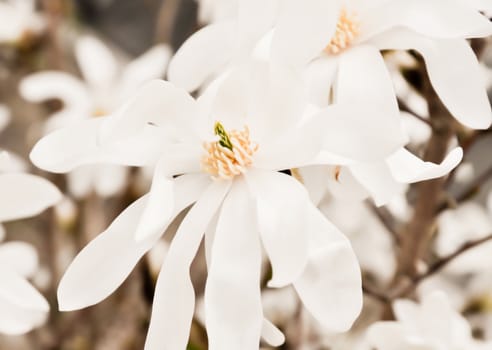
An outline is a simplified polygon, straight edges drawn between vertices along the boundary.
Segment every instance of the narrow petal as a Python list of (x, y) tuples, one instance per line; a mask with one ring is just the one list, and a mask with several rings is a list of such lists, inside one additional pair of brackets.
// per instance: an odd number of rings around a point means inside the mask
[(230, 187), (230, 182), (221, 181), (212, 183), (199, 198), (197, 202), (190, 210), (181, 224), (172, 242), (158, 278), (149, 329), (145, 345), (145, 350), (158, 350), (164, 347), (168, 349), (185, 349), (187, 344), (194, 310), (195, 295), (189, 272), (190, 267), (201, 242), (204, 232), (220, 206)]
[(56, 187), (48, 181), (35, 175), (15, 173), (9, 174), (0, 174), (0, 193), (2, 193), (2, 199), (0, 202), (0, 222), (2, 222), (35, 216), (62, 199), (62, 195)]
[(275, 32), (272, 44), (272, 58), (279, 62), (283, 62), (298, 67), (305, 64), (320, 54), (329, 43), (335, 31), (339, 15), (340, 5), (340, 1), (306, 0), (301, 2), (294, 0), (287, 0), (283, 6), (278, 18)]
[(0, 286), (0, 332), (12, 335), (18, 335), (28, 332), (34, 328), (43, 324), (48, 316), (49, 306), (47, 302), (41, 294), (25, 280), (16, 274), (2, 269), (0, 272), (0, 278), (2, 282)]
[[(205, 290), (206, 323), (210, 349), (215, 350), (244, 349), (258, 348), (263, 320), (260, 285), (261, 257), (261, 248), (256, 226), (254, 202), (250, 195), (246, 184), (243, 179), (235, 180), (234, 185), (225, 200), (219, 218), (212, 250), (212, 260)], [(236, 209), (241, 206), (241, 210)]]
[(38, 167), (45, 170), (58, 173), (65, 173), (85, 164), (106, 163), (134, 166), (141, 166), (151, 164), (156, 161), (166, 147), (164, 139), (159, 129), (149, 125), (131, 137), (123, 140), (110, 143), (101, 143), (99, 136), (100, 128), (106, 117), (80, 121), (71, 126), (56, 131), (42, 138), (33, 148), (30, 155), (31, 161)]
[(200, 87), (204, 82), (228, 63), (232, 58), (235, 46), (234, 40), (235, 28), (233, 21), (225, 21), (210, 25), (194, 33), (181, 47), (176, 53), (169, 64), (168, 77), (171, 82), (189, 91), (193, 91)]
[(269, 171), (253, 170), (247, 173), (247, 180), (252, 189), (256, 202), (258, 225), (263, 245), (268, 255), (272, 265), (273, 275), (268, 284), (271, 287), (282, 287), (288, 285), (298, 278), (306, 266), (308, 254), (308, 241), (304, 231), (308, 221), (308, 209), (310, 202), (309, 196), (302, 184), (290, 176), (280, 173)]
[(93, 36), (83, 36), (76, 41), (75, 52), (77, 61), (85, 80), (94, 88), (109, 88), (116, 77), (118, 66), (114, 56), (108, 47), (100, 40)]
[(261, 334), (262, 338), (270, 345), (276, 347), (278, 347), (285, 343), (285, 337), (283, 333), (273, 324), (268, 320), (264, 318), (263, 322)]
[(7, 242), (0, 245), (0, 266), (8, 266), (11, 271), (24, 278), (28, 278), (33, 276), (38, 267), (38, 255), (36, 249), (30, 244), (24, 242), (17, 241), (13, 242)]
[(373, 8), (365, 13), (361, 25), (362, 40), (396, 27), (405, 27), (423, 35), (436, 38), (457, 38), (486, 37), (492, 34), (492, 25), (488, 19), (472, 7), (458, 0), (415, 0), (411, 1), (401, 0), (385, 1), (381, 6)]
[(485, 81), (476, 57), (468, 43), (464, 40), (432, 40), (406, 30), (395, 30), (371, 39), (371, 42), (381, 49), (416, 50), (421, 53), (425, 61), (430, 80), (441, 100), (457, 120), (466, 126), (476, 129), (487, 129), (492, 121), (492, 112), (485, 88)]
[[(84, 248), (77, 256), (64, 274), (58, 289), (59, 308), (63, 311), (69, 311), (83, 308), (98, 303), (114, 292), (119, 285), (123, 282), (140, 259), (154, 244), (168, 225), (164, 224), (152, 238), (139, 242), (135, 241), (135, 231), (148, 199), (147, 195), (136, 201), (121, 213), (106, 230)], [(176, 179), (174, 190), (176, 194), (176, 201), (174, 207), (174, 214), (176, 215), (196, 200), (210, 180), (204, 176), (186, 175)]]
[(370, 345), (374, 346), (381, 350), (392, 350), (396, 349), (401, 350), (432, 350), (433, 346), (427, 346), (424, 344), (413, 344), (408, 342), (407, 339), (409, 338), (404, 327), (400, 323), (387, 321), (388, 322), (376, 322), (368, 329), (367, 336)]
[(362, 297), (361, 274), (357, 259), (348, 240), (313, 206), (310, 208), (311, 219), (309, 227), (310, 249), (309, 261), (302, 275), (294, 284), (296, 290), (304, 305), (308, 310), (324, 327), (333, 332), (343, 332), (348, 330), (360, 313), (362, 306)]
[(418, 182), (441, 177), (447, 175), (452, 170), (461, 162), (463, 155), (463, 151), (459, 146), (451, 151), (441, 163), (437, 164), (430, 162), (425, 162), (408, 151), (403, 148), (388, 158), (387, 163), (395, 179), (400, 182), (405, 183), (411, 183)]

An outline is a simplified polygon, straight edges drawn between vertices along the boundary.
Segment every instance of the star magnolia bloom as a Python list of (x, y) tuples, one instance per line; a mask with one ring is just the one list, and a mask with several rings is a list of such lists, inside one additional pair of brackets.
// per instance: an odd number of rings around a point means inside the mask
[[(340, 106), (333, 106), (301, 122), (299, 117), (305, 107), (304, 95), (297, 90), (302, 84), (286, 71), (278, 72), (265, 70), (265, 66), (259, 65), (256, 70), (236, 69), (212, 84), (197, 101), (167, 82), (156, 81), (145, 86), (135, 98), (117, 114), (55, 132), (38, 142), (30, 156), (36, 165), (52, 171), (65, 172), (82, 163), (107, 161), (138, 165), (159, 156), (150, 193), (132, 204), (100, 235), (77, 256), (60, 283), (58, 294), (61, 310), (74, 310), (100, 302), (120, 285), (140, 258), (158, 241), (170, 221), (185, 208), (194, 203), (179, 228), (170, 246), (157, 283), (153, 312), (146, 348), (184, 349), (188, 338), (194, 303), (194, 293), (188, 271), (204, 234), (209, 272), (205, 295), (206, 321), (211, 349), (257, 348), (260, 334), (275, 345), (282, 341), (280, 334), (262, 315), (259, 284), (262, 245), (273, 266), (272, 288), (292, 284), (307, 308), (330, 331), (343, 331), (350, 327), (361, 308), (361, 282), (358, 264), (348, 241), (312, 204), (305, 189), (297, 180), (277, 171), (311, 164), (321, 148), (328, 149), (334, 159), (350, 157), (374, 159), (388, 155), (400, 145), (402, 140), (382, 137), (377, 130), (361, 127), (362, 113), (352, 115)], [(326, 272), (326, 266), (337, 267)]]
[[(25, 279), (32, 276), (37, 267), (37, 254), (30, 245), (19, 242), (10, 242), (0, 245), (0, 301), (0, 332), (8, 334), (21, 334), (29, 331), (43, 323), (48, 315), (49, 306), (45, 299)], [(12, 221), (37, 215), (48, 207), (58, 202), (62, 196), (56, 187), (44, 179), (30, 174), (11, 172), (6, 172), (8, 159), (4, 152), (0, 160), (0, 192), (2, 196), (0, 200), (0, 222)], [(3, 237), (4, 229), (0, 223), (0, 229)]]
[[(266, 45), (269, 58), (274, 62), (278, 62), (302, 69), (307, 66), (306, 77), (312, 99), (316, 104), (325, 105), (332, 101), (341, 102), (339, 95), (343, 89), (354, 90), (361, 75), (374, 69), (371, 63), (380, 56), (379, 50), (417, 50), (424, 58), (432, 85), (445, 105), (460, 122), (471, 128), (487, 129), (492, 120), (492, 114), (484, 86), (484, 81), (475, 56), (465, 39), (492, 35), (492, 24), (472, 6), (460, 0), (376, 0), (372, 1), (354, 0), (314, 0), (302, 1), (288, 0), (279, 7), (276, 1), (252, 1), (245, 5), (239, 0), (238, 17), (233, 20), (222, 21), (206, 27), (194, 34), (178, 51), (170, 64), (169, 77), (172, 82), (189, 90), (195, 89), (214, 73), (223, 69), (230, 62), (238, 61), (246, 54), (251, 54), (259, 39), (273, 27)], [(366, 62), (363, 70), (353, 71), (346, 63), (347, 59)], [(389, 74), (381, 74), (373, 83), (372, 89), (380, 89), (389, 78)], [(394, 93), (391, 88), (388, 93)]]
[(38, 35), (45, 29), (45, 21), (35, 10), (35, 0), (7, 0), (0, 2), (0, 43), (6, 43), (10, 44), (17, 43), (23, 39)]
[[(23, 79), (19, 87), (22, 96), (29, 101), (38, 102), (55, 98), (62, 100), (64, 108), (50, 117), (47, 122), (45, 128), (46, 133), (84, 119), (106, 115), (111, 113), (143, 83), (152, 79), (159, 78), (164, 74), (170, 54), (170, 49), (162, 45), (156, 46), (124, 67), (120, 66), (110, 50), (100, 41), (94, 37), (85, 36), (77, 41), (75, 50), (77, 61), (82, 73), (84, 81), (64, 72), (45, 71), (33, 74)], [(77, 197), (83, 197), (89, 194), (93, 188), (100, 196), (113, 196), (125, 186), (127, 179), (127, 168), (109, 164), (96, 166), (87, 166), (76, 169), (70, 173), (68, 178), (70, 191)]]
[(378, 322), (370, 327), (367, 334), (370, 344), (380, 350), (392, 350), (396, 349), (407, 350), (476, 350), (489, 348), (491, 344), (486, 344), (473, 339), (470, 325), (467, 320), (451, 307), (446, 294), (439, 292), (434, 292), (425, 296), (420, 305), (410, 300), (397, 300), (392, 307), (398, 321)]

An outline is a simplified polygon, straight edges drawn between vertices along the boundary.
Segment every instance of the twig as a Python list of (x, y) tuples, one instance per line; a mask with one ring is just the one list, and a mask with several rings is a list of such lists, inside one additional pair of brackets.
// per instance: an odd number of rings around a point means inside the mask
[(375, 290), (371, 287), (370, 287), (365, 283), (363, 283), (362, 290), (363, 288), (363, 293), (368, 296), (385, 304), (390, 302), (390, 298), (387, 296)]
[(432, 128), (432, 126), (431, 122), (427, 119), (423, 117), (416, 112), (411, 108), (409, 107), (407, 103), (400, 98), (398, 98), (398, 105), (400, 110), (408, 113), (417, 119), (423, 122)]

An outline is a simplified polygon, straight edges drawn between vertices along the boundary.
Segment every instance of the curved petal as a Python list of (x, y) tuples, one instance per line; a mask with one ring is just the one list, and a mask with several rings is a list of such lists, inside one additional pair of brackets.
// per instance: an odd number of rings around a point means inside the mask
[[(205, 290), (205, 300), (206, 322), (210, 349), (223, 350), (244, 348), (251, 349), (258, 347), (263, 319), (260, 285), (261, 259), (261, 248), (259, 238), (256, 231), (254, 202), (248, 191), (247, 185), (244, 180), (240, 179), (235, 181), (228, 195), (224, 201), (218, 222), (212, 249), (212, 259)], [(241, 206), (241, 210), (236, 209)]]
[(308, 89), (309, 101), (320, 107), (325, 107), (332, 102), (330, 96), (333, 83), (334, 83), (338, 68), (338, 56), (330, 56), (324, 55), (313, 61), (308, 65), (305, 73), (305, 78)]
[(100, 128), (106, 117), (86, 120), (75, 123), (71, 126), (56, 131), (42, 138), (33, 148), (30, 155), (31, 161), (39, 168), (53, 172), (62, 173), (70, 171), (82, 165), (100, 163), (107, 163), (134, 166), (141, 166), (150, 164), (156, 161), (166, 147), (164, 139), (159, 128), (149, 125), (139, 132), (124, 140), (111, 143), (101, 143), (99, 136)]
[(81, 118), (90, 117), (91, 102), (89, 93), (84, 84), (77, 78), (67, 73), (51, 71), (43, 71), (43, 72), (31, 74), (21, 80), (19, 87), (19, 91), (22, 97), (27, 100), (33, 102), (42, 102), (46, 100), (55, 98), (63, 101), (65, 110), (74, 111), (74, 113), (64, 113), (67, 117)]
[(114, 56), (107, 46), (100, 40), (93, 36), (83, 36), (77, 40), (75, 47), (75, 53), (78, 65), (86, 82), (93, 88), (109, 88), (116, 78), (118, 66)]
[(95, 180), (97, 166), (93, 165), (84, 165), (77, 168), (67, 173), (67, 186), (69, 191), (71, 195), (78, 199), (84, 198), (91, 194), (94, 188), (94, 184)]
[(284, 174), (271, 171), (251, 170), (245, 175), (255, 197), (259, 229), (263, 245), (268, 255), (272, 265), (273, 275), (268, 284), (271, 287), (282, 287), (288, 285), (298, 278), (306, 266), (308, 255), (308, 241), (304, 231), (308, 221), (308, 208), (310, 201), (308, 194), (302, 184), (290, 176)]
[[(348, 330), (360, 313), (362, 306), (362, 289), (361, 274), (357, 259), (348, 241), (315, 207), (311, 205), (309, 230), (310, 246), (309, 261), (304, 272), (294, 284), (296, 290), (304, 305), (313, 316), (327, 329), (334, 332), (342, 332)], [(328, 271), (327, 267), (332, 267)]]
[(192, 133), (189, 125), (193, 125), (193, 120), (197, 115), (197, 110), (195, 100), (185, 91), (168, 82), (161, 80), (154, 80), (143, 85), (129, 102), (108, 118), (107, 117), (101, 127), (100, 134), (100, 139), (103, 144), (128, 138), (144, 129), (148, 125), (155, 125), (162, 128), (167, 127), (172, 130), (179, 129), (180, 126), (186, 125), (187, 127), (179, 136), (183, 138)]
[(291, 0), (287, 0), (283, 6), (279, 15), (272, 44), (272, 59), (295, 67), (299, 67), (308, 62), (320, 54), (329, 43), (332, 37), (335, 32), (340, 10), (340, 1), (308, 0), (301, 1)]
[(484, 78), (476, 57), (468, 43), (464, 40), (432, 40), (406, 30), (395, 30), (371, 39), (370, 41), (381, 49), (394, 49), (403, 50), (414, 49), (421, 53), (425, 61), (430, 80), (441, 100), (457, 120), (466, 126), (476, 129), (487, 129), (492, 121), (492, 111), (486, 92)]
[(309, 166), (298, 169), (302, 182), (309, 194), (312, 202), (317, 206), (321, 201), (326, 194), (328, 187), (328, 179), (333, 175), (333, 171), (330, 166), (322, 165), (312, 165), (314, 166)]
[(40, 177), (34, 175), (17, 173), (0, 174), (0, 193), (2, 193), (2, 198), (0, 201), (0, 222), (2, 222), (35, 216), (56, 203), (62, 198), (61, 192), (52, 184), (48, 181)]
[[(137, 200), (120, 214), (107, 229), (86, 246), (76, 257), (65, 273), (58, 287), (58, 295), (59, 307), (61, 311), (69, 311), (83, 308), (98, 303), (114, 292), (125, 279), (143, 255), (153, 246), (160, 235), (156, 234), (150, 239), (140, 242), (135, 241), (135, 231), (140, 218), (148, 200), (148, 195)], [(176, 194), (176, 201), (174, 207), (175, 215), (195, 201), (208, 183), (209, 179), (204, 176), (186, 175), (176, 179), (174, 190)], [(158, 229), (158, 233), (164, 232), (168, 222)]]
[(202, 85), (205, 81), (222, 68), (231, 60), (236, 46), (234, 42), (235, 39), (236, 29), (233, 21), (225, 21), (209, 25), (196, 32), (191, 36), (187, 40), (176, 53), (169, 64), (168, 75), (169, 81), (189, 91), (193, 91)]
[(220, 206), (230, 187), (230, 182), (221, 181), (212, 183), (199, 198), (197, 202), (190, 210), (181, 224), (172, 242), (158, 278), (149, 329), (145, 345), (145, 350), (162, 349), (163, 345), (170, 349), (185, 349), (189, 335), (195, 301), (195, 295), (189, 272), (190, 266), (200, 245), (205, 230)]
[(459, 146), (451, 151), (441, 163), (437, 164), (430, 162), (425, 162), (408, 151), (403, 148), (388, 158), (387, 163), (394, 178), (398, 181), (404, 183), (412, 183), (441, 177), (446, 175), (460, 163), (463, 157), (463, 151)]
[(10, 270), (11, 270), (22, 277), (27, 278), (33, 276), (38, 267), (38, 255), (36, 249), (30, 244), (23, 242), (7, 242), (0, 245), (0, 266), (8, 266)]
[(96, 192), (98, 195), (105, 198), (113, 196), (117, 194), (124, 189), (128, 182), (129, 178), (129, 169), (125, 167), (119, 165), (109, 164), (101, 164), (96, 166), (95, 182), (94, 184)]
[(273, 25), (280, 5), (280, 0), (272, 0), (268, 1), (260, 0), (238, 0), (238, 16), (237, 20), (238, 24), (238, 37), (239, 47), (241, 50), (248, 51), (252, 49), (260, 39), (263, 36), (269, 31)]
[(270, 346), (278, 347), (285, 343), (285, 337), (283, 333), (273, 324), (268, 320), (264, 318), (262, 327), (261, 336)]
[(363, 35), (360, 40), (366, 39), (383, 32), (396, 27), (405, 27), (423, 35), (436, 38), (459, 38), (486, 37), (492, 34), (492, 25), (488, 19), (471, 6), (465, 4), (461, 1), (457, 0), (414, 0), (410, 1), (402, 0), (385, 1), (380, 7), (376, 7), (364, 13), (360, 31)]
[(0, 332), (13, 335), (23, 334), (44, 323), (48, 315), (49, 309), (49, 305), (42, 295), (24, 279), (14, 273), (2, 269), (0, 272), (0, 278), (2, 282), (0, 285)]
[(396, 349), (401, 350), (431, 350), (435, 347), (422, 344), (417, 344), (407, 341), (408, 335), (404, 327), (400, 323), (389, 321), (383, 322), (376, 322), (368, 329), (367, 336), (369, 344), (376, 347), (381, 350), (392, 350)]

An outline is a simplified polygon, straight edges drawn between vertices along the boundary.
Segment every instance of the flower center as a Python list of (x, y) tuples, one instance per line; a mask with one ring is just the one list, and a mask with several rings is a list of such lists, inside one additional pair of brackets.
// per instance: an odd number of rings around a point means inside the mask
[(245, 125), (242, 131), (234, 130), (227, 132), (220, 122), (216, 122), (214, 129), (214, 133), (219, 137), (219, 141), (205, 142), (203, 146), (206, 152), (202, 159), (202, 170), (212, 175), (213, 178), (231, 179), (235, 176), (244, 173), (248, 167), (253, 163), (253, 155), (258, 149), (258, 145), (250, 140), (249, 128)]
[(359, 18), (355, 12), (349, 12), (345, 9), (342, 9), (338, 21), (335, 33), (330, 42), (326, 47), (324, 51), (330, 54), (337, 54), (345, 49), (350, 46), (353, 41), (359, 33), (360, 26), (359, 22)]

